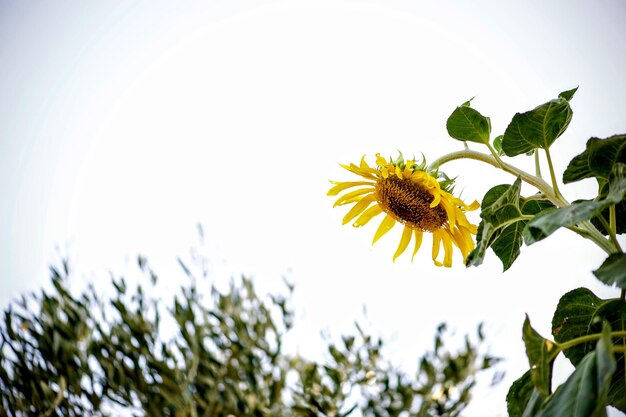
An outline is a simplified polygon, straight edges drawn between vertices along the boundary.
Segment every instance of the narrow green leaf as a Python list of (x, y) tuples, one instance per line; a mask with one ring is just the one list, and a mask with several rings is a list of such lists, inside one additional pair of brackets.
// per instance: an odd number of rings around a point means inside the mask
[(626, 289), (626, 254), (622, 253), (616, 253), (610, 255), (597, 270), (593, 271), (594, 274), (599, 280), (608, 285), (615, 285), (622, 289)]
[(596, 201), (580, 201), (573, 203), (569, 206), (550, 211), (543, 212), (528, 223), (524, 232), (524, 240), (527, 245), (534, 243), (545, 238), (561, 227), (569, 227), (574, 226), (583, 221), (588, 220), (598, 215), (605, 209), (612, 205), (619, 203), (626, 197), (626, 165), (621, 163), (617, 163), (614, 168), (609, 180), (609, 191), (604, 199)]
[(605, 139), (591, 138), (587, 141), (585, 151), (573, 158), (566, 169), (563, 174), (563, 182), (567, 184), (587, 178), (594, 178), (607, 181), (616, 163), (626, 163), (626, 134), (620, 135), (615, 135)]
[(489, 137), (491, 130), (491, 124), (489, 118), (484, 116), (477, 111), (469, 106), (469, 102), (465, 102), (464, 105), (457, 107), (448, 119), (446, 125), (448, 133), (452, 138), (463, 141), (467, 141), (487, 144), (489, 141)]
[(543, 396), (548, 396), (551, 391), (552, 363), (551, 354), (556, 348), (555, 343), (542, 337), (531, 327), (529, 319), (527, 315), (523, 327), (523, 339), (526, 347), (526, 351), (529, 361), (531, 375), (534, 386)]
[(505, 131), (502, 143), (502, 149), (507, 156), (514, 156), (532, 151), (537, 148), (546, 149), (565, 131), (571, 120), (573, 113), (567, 99), (562, 96), (539, 106), (534, 109), (524, 113), (516, 113)]
[(584, 357), (570, 376), (548, 400), (544, 408), (537, 414), (541, 417), (590, 417), (597, 416), (606, 406), (609, 387), (612, 376), (616, 369), (616, 363), (613, 353), (609, 326), (605, 325), (602, 332), (602, 336), (598, 342), (594, 351)]

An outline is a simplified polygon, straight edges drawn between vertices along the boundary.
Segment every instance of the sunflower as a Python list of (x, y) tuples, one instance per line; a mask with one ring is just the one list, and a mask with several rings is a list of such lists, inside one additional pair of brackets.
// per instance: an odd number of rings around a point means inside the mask
[[(339, 197), (333, 206), (354, 204), (342, 220), (344, 225), (356, 218), (352, 226), (357, 227), (365, 225), (374, 217), (384, 213), (385, 215), (374, 235), (372, 245), (389, 231), (398, 222), (404, 225), (401, 238), (393, 260), (405, 252), (413, 238), (415, 242), (412, 259), (420, 248), (424, 232), (431, 233), (433, 238), (432, 257), (435, 265), (448, 267), (452, 265), (453, 245), (457, 247), (465, 260), (468, 254), (474, 247), (473, 235), (477, 234), (477, 226), (467, 220), (465, 212), (475, 210), (481, 205), (476, 201), (469, 205), (451, 194), (454, 181), (449, 179), (442, 173), (427, 170), (425, 160), (418, 164), (413, 160), (404, 160), (401, 153), (395, 160), (385, 158), (376, 153), (376, 168), (369, 166), (363, 157), (359, 165), (352, 164), (340, 166), (359, 176), (363, 180), (346, 182), (332, 181), (333, 186), (328, 192), (328, 196), (335, 196), (347, 190), (352, 189)], [(443, 261), (438, 260), (442, 245), (444, 250)]]

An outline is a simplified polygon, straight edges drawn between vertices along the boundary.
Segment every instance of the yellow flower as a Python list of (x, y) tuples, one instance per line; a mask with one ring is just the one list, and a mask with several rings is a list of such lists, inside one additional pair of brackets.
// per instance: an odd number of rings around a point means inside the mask
[[(474, 247), (473, 235), (477, 233), (477, 226), (467, 220), (465, 211), (475, 210), (480, 206), (476, 200), (470, 206), (451, 194), (451, 180), (438, 181), (436, 173), (430, 173), (425, 170), (425, 161), (418, 165), (414, 160), (404, 161), (401, 154), (396, 160), (387, 160), (377, 153), (376, 158), (377, 168), (370, 167), (365, 161), (364, 155), (359, 165), (352, 164), (340, 166), (363, 178), (358, 181), (343, 182), (331, 181), (334, 185), (328, 192), (328, 196), (335, 196), (347, 190), (352, 189), (339, 197), (333, 206), (354, 204), (342, 220), (344, 225), (356, 218), (352, 226), (359, 227), (364, 225), (379, 214), (385, 214), (373, 238), (373, 244), (391, 229), (399, 221), (404, 227), (399, 245), (393, 257), (394, 262), (406, 249), (414, 237), (415, 243), (412, 260), (420, 248), (424, 231), (433, 235), (432, 257), (435, 265), (448, 267), (452, 265), (453, 244), (459, 249), (464, 259)], [(442, 245), (444, 250), (443, 261), (438, 260)]]

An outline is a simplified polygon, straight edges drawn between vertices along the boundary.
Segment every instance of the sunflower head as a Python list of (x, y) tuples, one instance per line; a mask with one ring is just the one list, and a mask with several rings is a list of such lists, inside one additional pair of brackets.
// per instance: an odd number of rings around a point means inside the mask
[[(363, 156), (359, 165), (352, 164), (340, 166), (360, 177), (358, 181), (331, 181), (333, 186), (328, 193), (329, 197), (342, 194), (335, 202), (335, 206), (353, 204), (343, 219), (343, 225), (353, 220), (353, 226), (358, 227), (364, 225), (377, 215), (385, 214), (373, 238), (373, 244), (397, 223), (404, 224), (401, 240), (393, 258), (394, 260), (406, 250), (411, 240), (415, 241), (413, 258), (420, 248), (424, 231), (433, 235), (432, 259), (436, 265), (450, 267), (452, 263), (453, 245), (459, 249), (464, 259), (474, 247), (472, 235), (476, 235), (477, 227), (468, 222), (464, 212), (477, 209), (480, 205), (475, 201), (469, 205), (452, 195), (455, 180), (438, 171), (428, 171), (424, 157), (419, 164), (413, 159), (405, 161), (401, 153), (396, 159), (386, 159), (377, 153), (375, 169), (368, 164)], [(443, 261), (438, 259), (442, 245), (444, 249)]]

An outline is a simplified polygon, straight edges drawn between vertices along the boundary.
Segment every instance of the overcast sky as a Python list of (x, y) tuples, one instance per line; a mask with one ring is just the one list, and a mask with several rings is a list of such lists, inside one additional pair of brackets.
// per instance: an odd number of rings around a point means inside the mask
[[(198, 242), (196, 224), (203, 224), (212, 269), (217, 276), (253, 275), (262, 291), (274, 291), (285, 276), (296, 284), (297, 325), (289, 345), (307, 355), (320, 355), (319, 331), (349, 332), (365, 306), (370, 327), (390, 340), (389, 351), (408, 365), (431, 344), (436, 324), (445, 320), (462, 334), (484, 320), (493, 354), (506, 356), (507, 378), (498, 390), (485, 390), (467, 415), (505, 415), (504, 395), (508, 386), (527, 366), (520, 334), (525, 312), (542, 335), (549, 336), (551, 315), (562, 293), (583, 285), (603, 296), (618, 296), (617, 290), (600, 286), (589, 272), (604, 260), (601, 250), (566, 231), (523, 250), (516, 264), (502, 275), (500, 261), (491, 253), (480, 268), (465, 269), (457, 256), (451, 269), (433, 267), (428, 240), (412, 265), (408, 255), (391, 262), (401, 230), (393, 230), (372, 248), (370, 244), (377, 222), (357, 230), (340, 224), (346, 209), (332, 209), (333, 200), (325, 196), (330, 180), (351, 178), (338, 164), (358, 161), (363, 154), (424, 154), (430, 160), (463, 147), (446, 135), (445, 120), (456, 106), (475, 96), (472, 106), (491, 118), (494, 134), (502, 133), (515, 112), (528, 110), (573, 87), (581, 86), (572, 102), (574, 116), (569, 129), (552, 150), (559, 173), (591, 136), (603, 137), (626, 132), (626, 24), (625, 1), (454, 2), (310, 0), (282, 1), (193, 1), (0, 2), (0, 305), (4, 307), (13, 297), (48, 284), (47, 264), (68, 255), (76, 268), (75, 282), (107, 282), (107, 272), (123, 273), (138, 253), (146, 255), (168, 285), (175, 289), (183, 280), (175, 261)], [(477, 162), (458, 162), (445, 167), (467, 200), (480, 200), (489, 187), (513, 179)], [(591, 181), (563, 188), (568, 199), (592, 197), (595, 186)], [(529, 168), (532, 161), (522, 156), (518, 164)]]

